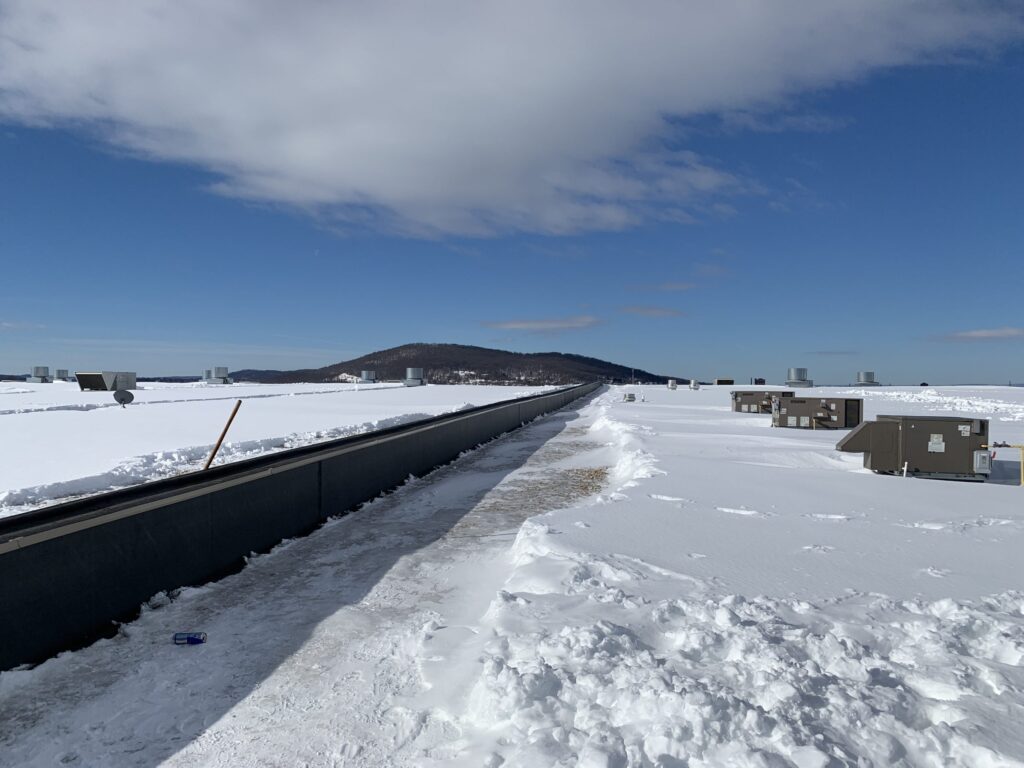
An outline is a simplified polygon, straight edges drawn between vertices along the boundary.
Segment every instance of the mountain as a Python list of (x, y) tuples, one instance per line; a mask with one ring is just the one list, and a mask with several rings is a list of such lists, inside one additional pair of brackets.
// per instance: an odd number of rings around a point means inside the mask
[[(557, 385), (598, 380), (624, 383), (633, 380), (655, 383), (666, 383), (667, 377), (585, 356), (552, 352), (548, 353), (521, 353), (455, 344), (421, 344), (409, 344), (376, 352), (351, 360), (316, 369), (285, 371), (242, 370), (229, 374), (237, 381), (258, 381), (267, 383), (322, 382), (337, 381), (359, 376), (362, 370), (374, 370), (378, 380), (400, 380), (405, 378), (406, 368), (413, 367), (423, 368), (428, 383), (474, 383), (528, 385)], [(687, 379), (676, 377), (683, 384)]]

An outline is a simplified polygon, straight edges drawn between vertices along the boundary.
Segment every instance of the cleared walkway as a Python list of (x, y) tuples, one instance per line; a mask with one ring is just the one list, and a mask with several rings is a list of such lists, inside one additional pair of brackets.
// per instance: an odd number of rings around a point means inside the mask
[[(574, 409), (549, 415), (372, 504), (253, 561), (241, 573), (214, 584), (155, 599), (153, 607), (118, 636), (28, 670), (0, 675), (0, 755), (11, 765), (400, 765), (458, 738), (452, 727), (407, 704), (423, 691), (416, 652), (424, 630), (461, 615), (469, 622), (488, 606), (508, 569), (507, 551), (521, 522), (530, 516), (572, 503), (601, 489), (600, 446), (588, 439)], [(204, 646), (175, 647), (170, 636), (180, 630), (206, 631), (210, 641)]]

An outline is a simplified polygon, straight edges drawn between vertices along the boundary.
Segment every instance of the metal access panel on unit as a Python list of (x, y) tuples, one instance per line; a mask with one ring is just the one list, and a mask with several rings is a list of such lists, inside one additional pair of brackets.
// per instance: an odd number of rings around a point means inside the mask
[(735, 391), (731, 392), (732, 400), (732, 410), (736, 412), (768, 414), (772, 412), (772, 401), (774, 397), (793, 397), (795, 392), (789, 391), (747, 390), (745, 391)]
[(800, 398), (791, 396), (773, 397), (772, 404), (772, 425), (778, 427), (814, 429), (847, 429), (855, 427), (861, 423), (863, 414), (863, 400), (858, 398)]
[(113, 389), (114, 380), (112, 376), (111, 372), (76, 372), (75, 376), (82, 391), (109, 391)]
[(991, 456), (989, 450), (989, 420), (951, 417), (881, 415), (876, 422), (867, 422), (838, 443), (836, 449), (848, 452), (864, 452), (864, 466), (879, 473), (902, 474), (905, 467), (907, 475), (952, 479), (985, 480), (991, 470)]

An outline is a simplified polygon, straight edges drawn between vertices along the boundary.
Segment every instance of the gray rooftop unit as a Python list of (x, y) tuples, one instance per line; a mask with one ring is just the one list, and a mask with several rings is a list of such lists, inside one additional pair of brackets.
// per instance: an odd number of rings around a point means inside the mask
[(774, 397), (792, 397), (796, 394), (792, 391), (747, 390), (749, 391), (734, 391), (730, 393), (732, 397), (732, 408), (734, 412), (757, 413), (768, 414), (772, 413), (772, 401)]
[(904, 474), (930, 478), (984, 481), (991, 472), (991, 455), (989, 451), (989, 420), (941, 416), (914, 416), (880, 415), (876, 421), (862, 423), (836, 444), (837, 450), (847, 452), (862, 452), (864, 456), (864, 467), (883, 474)]
[(212, 369), (206, 369), (204, 372), (204, 381), (213, 384), (229, 384), (233, 383), (228, 374), (228, 368), (224, 366), (217, 366)]
[(406, 377), (404, 382), (405, 386), (420, 386), (425, 384), (424, 369), (417, 367), (408, 367), (406, 373)]
[(69, 379), (69, 374), (68, 369), (56, 369), (54, 377), (55, 380), (66, 381)]
[(360, 381), (362, 383), (376, 383), (376, 372), (373, 370), (361, 370)]
[(75, 376), (82, 391), (103, 391), (132, 390), (137, 388), (136, 372), (125, 372), (103, 371), (101, 372), (76, 372)]
[(788, 377), (785, 383), (787, 387), (802, 388), (813, 387), (813, 380), (808, 379), (808, 368), (799, 367), (788, 368)]
[(862, 371), (857, 373), (857, 384), (860, 386), (878, 386), (878, 382), (876, 380), (874, 371)]
[(668, 379), (667, 384), (668, 389), (672, 390), (676, 390), (678, 385), (676, 379)]
[(831, 398), (779, 396), (772, 398), (772, 427), (781, 427), (815, 429), (850, 429), (861, 423), (863, 415), (863, 400), (859, 398)]
[(28, 382), (35, 383), (50, 383), (52, 380), (49, 375), (49, 370), (48, 366), (34, 366), (32, 369), (32, 374), (27, 379)]

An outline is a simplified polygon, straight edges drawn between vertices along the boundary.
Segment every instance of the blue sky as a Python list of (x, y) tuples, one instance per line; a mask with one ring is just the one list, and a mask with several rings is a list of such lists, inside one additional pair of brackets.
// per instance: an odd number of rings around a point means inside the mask
[[(319, 127), (302, 118), (334, 98), (324, 93), (294, 94), (283, 82), (230, 110), (246, 117), (230, 127), (210, 104), (262, 79), (243, 70), (237, 83), (166, 83), (157, 45), (127, 54), (68, 53), (68, 40), (91, 40), (79, 18), (48, 27), (21, 3), (0, 3), (0, 24), (35, 46), (37, 61), (0, 43), (0, 373), (19, 373), (33, 366), (134, 369), (143, 374), (194, 374), (213, 365), (268, 368), (320, 366), (409, 341), (454, 342), (516, 350), (573, 352), (680, 376), (782, 379), (788, 366), (806, 366), (815, 380), (846, 383), (861, 369), (875, 370), (883, 382), (1024, 382), (1024, 48), (1004, 4), (978, 4), (966, 23), (952, 2), (948, 26), (872, 54), (857, 49), (858, 38), (878, 40), (877, 28), (830, 30), (828, 17), (808, 20), (814, 33), (849, 43), (848, 58), (815, 48), (782, 65), (773, 51), (793, 49), (786, 24), (764, 33), (778, 43), (733, 63), (720, 47), (697, 61), (730, 71), (705, 95), (702, 77), (678, 85), (686, 60), (621, 75), (622, 60), (589, 62), (601, 84), (575, 73), (564, 81), (499, 60), (481, 63), (486, 83), (441, 65), (424, 83), (376, 74), (375, 54), (336, 62), (333, 75), (360, 72), (360, 90), (375, 94), (358, 113), (374, 115), (371, 144), (361, 123), (343, 122), (360, 104), (348, 91), (336, 117)], [(486, 114), (493, 93), (504, 93), (491, 110), (526, 116), (508, 134)], [(719, 19), (697, 19), (694, 34), (742, 35)], [(453, 101), (437, 105), (416, 95), (441, 83)], [(370, 20), (365, 33), (394, 34), (394, 21)], [(300, 25), (285, 42), (306, 43), (313, 32)]]

